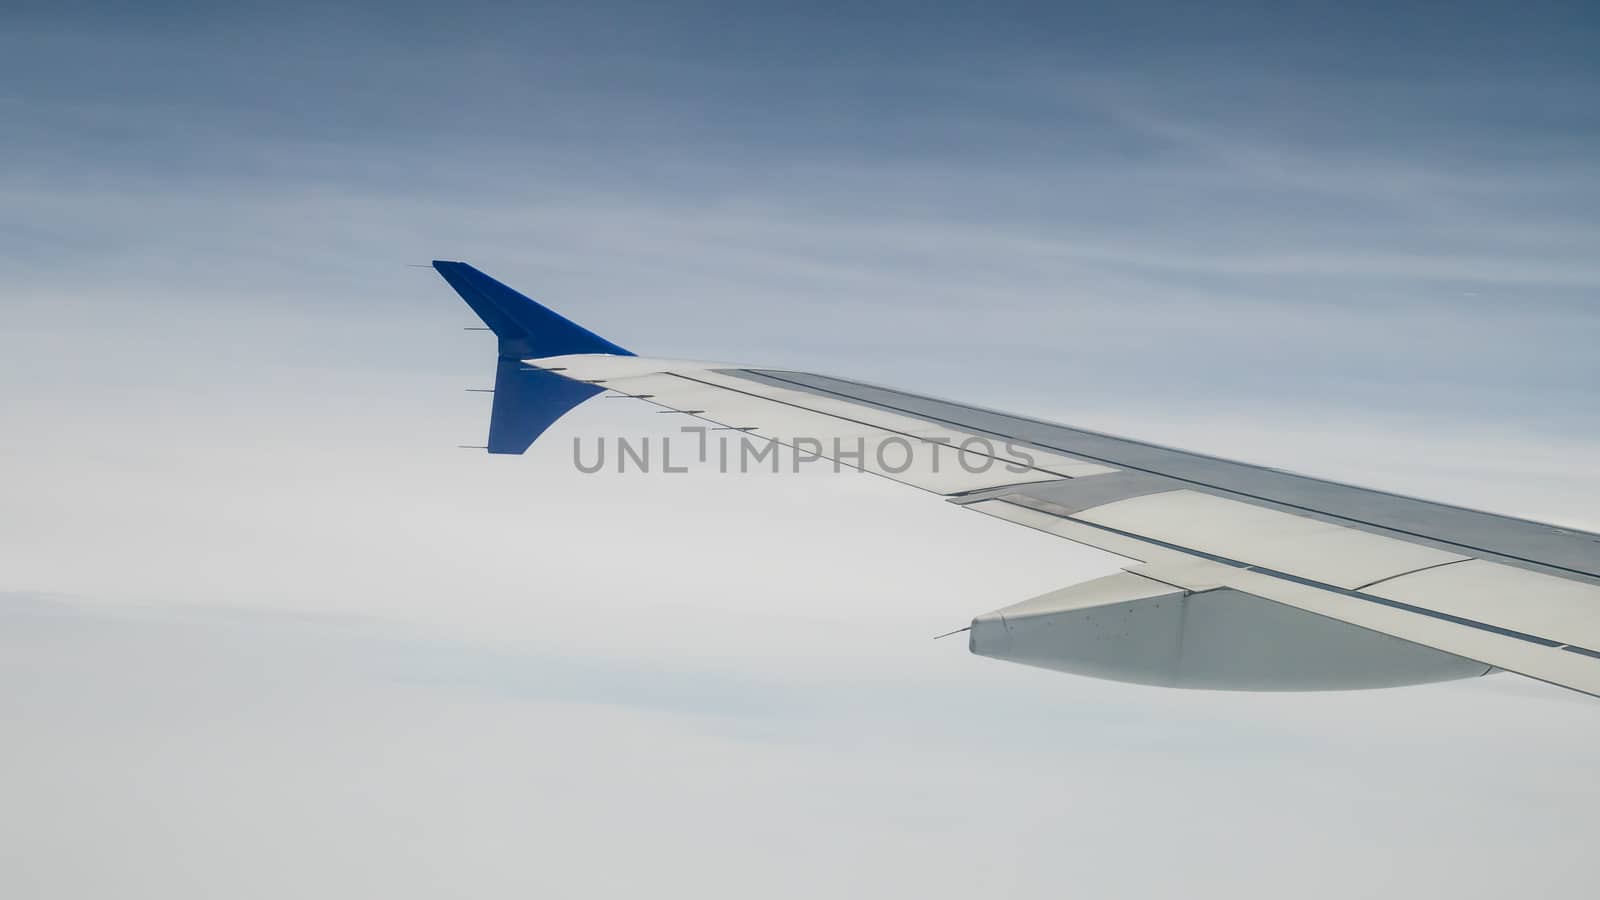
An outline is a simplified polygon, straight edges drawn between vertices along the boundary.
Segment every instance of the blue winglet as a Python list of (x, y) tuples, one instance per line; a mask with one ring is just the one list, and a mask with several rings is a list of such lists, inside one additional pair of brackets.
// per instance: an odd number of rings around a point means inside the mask
[(463, 262), (435, 260), (432, 265), (498, 337), (498, 359), (493, 407), (487, 448), (490, 453), (522, 454), (557, 418), (603, 389), (595, 385), (568, 380), (552, 373), (529, 369), (520, 360), (572, 354), (594, 353), (633, 356), (631, 352), (591, 332)]
[(500, 357), (522, 359), (572, 354), (597, 353), (631, 356), (636, 355), (604, 339), (463, 262), (435, 260), (432, 265), (500, 339)]

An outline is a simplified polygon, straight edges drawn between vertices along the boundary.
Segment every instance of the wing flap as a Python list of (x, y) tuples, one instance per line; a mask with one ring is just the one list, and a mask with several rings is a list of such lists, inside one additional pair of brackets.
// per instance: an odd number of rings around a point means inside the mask
[[(1459, 657), (1600, 697), (1600, 653), (1573, 640), (1592, 629), (1594, 616), (1590, 586), (1516, 569), (1483, 580), (1474, 577), (1486, 564), (1474, 559), (1401, 576), (1364, 590), (1352, 590), (1233, 560), (1225, 560), (1163, 541), (1022, 505), (1023, 494), (966, 503), (967, 508), (1116, 554), (1132, 561), (1124, 571), (1192, 593), (1231, 589), (1441, 651)], [(1566, 641), (1512, 628), (1510, 624), (1559, 628)], [(1396, 589), (1413, 579), (1431, 591)], [(1510, 609), (1519, 599), (1530, 612), (1521, 617)], [(1250, 639), (1247, 632), (1241, 632), (1241, 643)], [(1495, 586), (1493, 577), (1507, 579)]]
[(1365, 588), (1366, 593), (1423, 608), (1476, 621), (1492, 622), (1499, 627), (1530, 634), (1558, 644), (1600, 651), (1600, 587), (1485, 561), (1473, 560), (1462, 563), (1414, 572)]
[(1120, 500), (1079, 512), (1075, 517), (1086, 522), (1146, 536), (1208, 554), (1283, 571), (1320, 582), (1351, 589), (1416, 570), (1467, 560), (1467, 556), (1243, 502), (1189, 490), (1175, 490)]

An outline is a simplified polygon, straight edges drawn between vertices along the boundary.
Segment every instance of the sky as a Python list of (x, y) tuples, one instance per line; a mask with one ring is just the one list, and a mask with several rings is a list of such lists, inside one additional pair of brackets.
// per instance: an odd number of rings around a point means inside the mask
[(866, 475), (581, 474), (571, 463), (574, 437), (667, 435), (666, 424), (626, 402), (590, 401), (519, 458), (457, 449), (484, 437), (494, 348), (427, 260), (465, 259), (633, 351), (824, 372), (1542, 521), (1600, 527), (1600, 415), (1591, 397), (1600, 378), (1600, 19), (1588, 4), (584, 4), (191, 5), (187, 3), (0, 3), (0, 738), (0, 894), (33, 897), (528, 896), (1274, 897), (1545, 895), (1592, 887), (1600, 713), (1589, 698), (1507, 676), (1389, 691), (1281, 696), (1164, 691), (1022, 669), (928, 639), (987, 611), (1116, 569), (1114, 558), (988, 519)]

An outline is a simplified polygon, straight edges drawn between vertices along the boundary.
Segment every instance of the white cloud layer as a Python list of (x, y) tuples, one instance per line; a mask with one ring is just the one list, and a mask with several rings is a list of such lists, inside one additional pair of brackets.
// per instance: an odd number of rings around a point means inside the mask
[(1103, 11), (758, 17), (454, 9), (249, 16), (167, 8), (63, 14), (53, 3), (0, 27), (0, 280), (0, 671), (1, 896), (565, 896), (1279, 897), (1581, 895), (1594, 884), (1594, 702), (1509, 676), (1397, 691), (1295, 697), (1175, 693), (1024, 671), (928, 640), (979, 613), (1109, 570), (1111, 559), (863, 476), (582, 476), (569, 463), (573, 436), (664, 434), (662, 419), (612, 400), (580, 407), (522, 459), (455, 450), (482, 438), (492, 354), (468, 312), (433, 274), (404, 264), (462, 257), (640, 352), (821, 370), (1454, 503), (1597, 528), (1599, 271), (1592, 41), (1566, 10), (1346, 20)]

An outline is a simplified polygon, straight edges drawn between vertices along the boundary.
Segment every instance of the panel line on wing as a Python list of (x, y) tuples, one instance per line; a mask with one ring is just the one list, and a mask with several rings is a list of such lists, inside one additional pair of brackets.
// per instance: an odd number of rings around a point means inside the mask
[(1363, 591), (1392, 580), (1434, 569), (1474, 561), (1470, 559), (1450, 560), (1435, 563), (1384, 577), (1352, 588), (1356, 591)]

